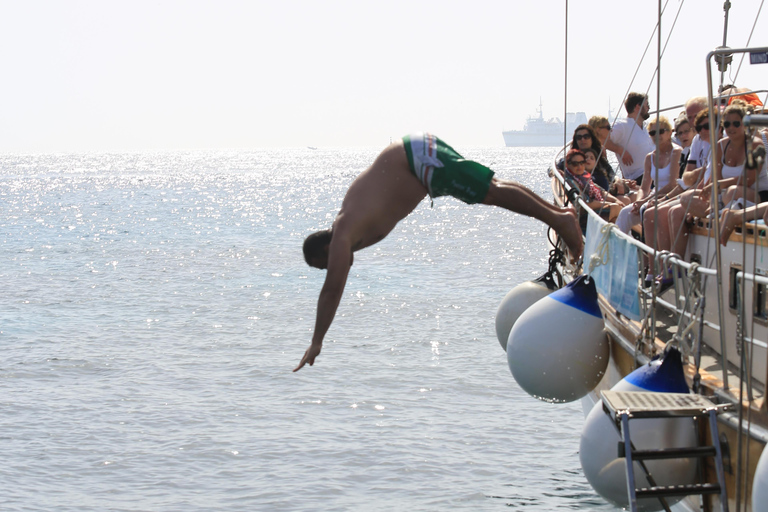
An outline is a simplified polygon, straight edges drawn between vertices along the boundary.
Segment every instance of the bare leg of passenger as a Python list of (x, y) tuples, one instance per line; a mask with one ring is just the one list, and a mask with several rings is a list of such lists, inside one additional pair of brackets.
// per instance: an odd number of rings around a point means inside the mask
[(688, 235), (689, 227), (686, 221), (686, 208), (681, 205), (677, 205), (671, 208), (668, 216), (669, 224), (669, 232), (672, 238), (672, 251), (684, 258), (688, 242)]
[(644, 212), (642, 223), (643, 223), (643, 228), (646, 238), (646, 244), (654, 249), (656, 240), (661, 245), (662, 243), (660, 230), (656, 230), (654, 221), (655, 219), (655, 215), (653, 209), (649, 209)]
[(545, 223), (556, 231), (563, 239), (570, 250), (572, 258), (576, 260), (580, 257), (583, 251), (583, 242), (582, 235), (574, 208), (560, 208), (548, 202), (522, 185), (511, 181), (501, 180), (494, 178), (491, 183), (488, 193), (483, 203), (504, 208), (511, 211), (535, 218)]
[[(726, 206), (732, 201), (743, 197), (743, 187), (738, 185), (730, 186), (724, 194), (723, 192), (723, 202)], [(747, 193), (747, 200), (753, 203), (760, 202), (755, 200), (755, 195), (754, 190), (748, 188)]]

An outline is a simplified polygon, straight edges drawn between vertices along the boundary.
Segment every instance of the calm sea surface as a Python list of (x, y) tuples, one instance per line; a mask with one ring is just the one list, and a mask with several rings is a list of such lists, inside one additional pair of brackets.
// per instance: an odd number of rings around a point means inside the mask
[[(424, 202), (382, 242), (357, 254), (339, 311), (315, 366), (291, 373), (309, 343), (323, 272), (305, 266), (300, 243), (309, 232), (329, 226), (352, 179), (372, 161), (380, 148), (294, 149), (184, 153), (0, 155), (0, 454), (0, 506), (1, 510), (120, 511), (510, 510), (614, 510), (591, 490), (582, 473), (577, 450), (583, 417), (580, 404), (551, 405), (529, 398), (514, 382), (495, 334), (494, 319), (499, 302), (511, 288), (546, 271), (547, 249), (543, 225), (507, 211), (441, 198)], [(549, 198), (545, 169), (552, 154), (550, 149), (456, 147), (467, 156), (492, 166), (500, 177), (517, 180)]]

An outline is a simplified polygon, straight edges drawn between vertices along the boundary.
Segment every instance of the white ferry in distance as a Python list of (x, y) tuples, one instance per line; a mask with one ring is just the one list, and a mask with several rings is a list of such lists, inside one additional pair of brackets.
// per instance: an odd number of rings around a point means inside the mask
[[(564, 142), (564, 124), (559, 118), (544, 120), (541, 100), (538, 110), (538, 117), (529, 117), (523, 130), (502, 131), (506, 147), (553, 147), (562, 146)], [(565, 126), (566, 142), (571, 141), (573, 132), (578, 125), (587, 123), (587, 115), (583, 112), (567, 113)]]

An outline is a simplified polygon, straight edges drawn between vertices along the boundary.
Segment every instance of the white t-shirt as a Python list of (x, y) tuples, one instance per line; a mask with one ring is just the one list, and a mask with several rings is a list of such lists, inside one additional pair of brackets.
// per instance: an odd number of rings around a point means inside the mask
[(611, 133), (610, 138), (613, 142), (622, 146), (632, 157), (634, 163), (630, 166), (626, 166), (623, 162), (620, 154), (616, 154), (624, 178), (629, 179), (636, 179), (642, 175), (644, 171), (644, 161), (647, 154), (654, 151), (655, 147), (652, 139), (645, 129), (637, 124), (635, 120), (631, 118), (626, 118), (616, 122)]
[(710, 150), (710, 144), (708, 140), (703, 140), (698, 133), (692, 141), (688, 158), (688, 163), (694, 163), (696, 168), (700, 168), (704, 166), (708, 159)]

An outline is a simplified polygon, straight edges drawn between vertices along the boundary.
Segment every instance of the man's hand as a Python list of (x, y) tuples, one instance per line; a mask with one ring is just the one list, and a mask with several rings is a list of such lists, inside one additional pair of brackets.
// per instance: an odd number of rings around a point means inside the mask
[(633, 164), (633, 160), (632, 156), (629, 152), (625, 151), (622, 156), (622, 161), (625, 165), (630, 166)]
[(304, 367), (307, 363), (311, 366), (313, 366), (315, 359), (320, 353), (322, 348), (322, 344), (316, 344), (312, 343), (308, 349), (306, 350), (304, 355), (298, 366), (292, 371), (295, 372), (299, 370)]

